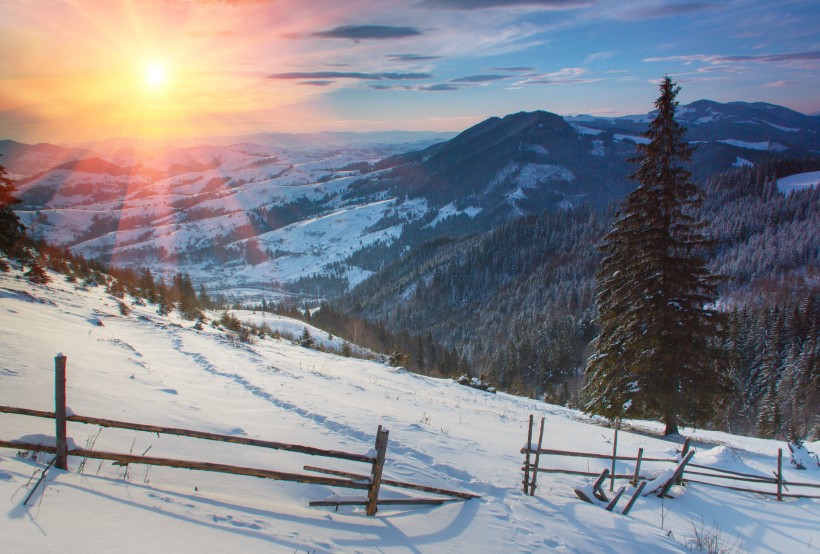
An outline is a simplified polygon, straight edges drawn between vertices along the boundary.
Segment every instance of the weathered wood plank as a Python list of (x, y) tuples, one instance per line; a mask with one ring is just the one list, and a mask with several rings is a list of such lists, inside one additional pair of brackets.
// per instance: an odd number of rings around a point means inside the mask
[(96, 425), (103, 427), (110, 427), (170, 435), (179, 436), (266, 448), (300, 453), (310, 455), (335, 458), (367, 463), (373, 463), (374, 458), (364, 455), (292, 444), (225, 435), (186, 429), (141, 424), (75, 415), (66, 417), (68, 421)]
[(378, 499), (386, 453), (389, 433), (387, 430), (383, 430), (380, 424), (377, 430), (375, 446), (377, 453), (376, 460), (373, 462), (370, 482), (367, 487), (368, 493), (368, 501), (366, 509), (367, 516), (375, 516), (378, 510)]
[[(428, 486), (386, 479), (382, 478), (381, 484), (385, 486), (391, 486), (395, 487), (415, 490), (437, 494), (468, 500), (474, 498), (480, 498), (480, 496), (475, 494), (455, 491)], [(342, 471), (316, 467), (312, 466), (304, 466), (303, 470), (311, 471), (349, 478), (353, 480), (365, 480), (369, 482), (370, 477), (363, 475)]]
[[(379, 499), (379, 505), (441, 505), (448, 502), (456, 501), (456, 499), (432, 498), (410, 498), (406, 499)], [(337, 501), (331, 500), (309, 501), (309, 506), (367, 506), (368, 500), (363, 498), (359, 500), (341, 500)]]
[[(543, 449), (539, 449), (540, 454), (573, 457), (581, 457), (586, 458), (612, 460), (612, 454), (601, 454), (547, 449), (541, 448)], [(666, 458), (653, 458), (643, 457), (642, 462), (657, 462), (678, 463), (678, 460)], [(636, 461), (638, 457), (632, 456), (618, 456), (617, 459), (624, 461)], [(526, 449), (521, 448), (521, 453), (524, 454)], [(535, 450), (531, 450), (531, 453), (535, 453)]]
[(534, 496), (537, 483), (537, 476), (539, 469), (540, 454), (542, 445), (544, 430), (545, 418), (542, 417), (540, 424), (539, 438), (535, 456), (534, 465), (531, 478), (529, 494), (530, 496)]
[(627, 515), (634, 505), (639, 497), (640, 497), (642, 492), (646, 485), (647, 481), (642, 481), (638, 486), (635, 492), (625, 507), (622, 512), (623, 515)]
[(130, 463), (223, 473), (250, 476), (275, 480), (296, 482), (365, 490), (369, 489), (368, 484), (356, 482), (350, 480), (289, 473), (272, 470), (245, 467), (214, 463), (131, 455), (82, 449), (71, 449), (68, 453), (73, 456), (110, 460), (125, 464)]
[(58, 354), (55, 358), (55, 371), (54, 375), (55, 383), (55, 423), (56, 453), (54, 465), (57, 469), (67, 470), (67, 438), (66, 407), (66, 363), (67, 359), (63, 354)]
[(0, 406), (0, 413), (6, 413), (51, 419), (55, 419), (55, 414), (54, 412), (21, 408), (6, 406)]

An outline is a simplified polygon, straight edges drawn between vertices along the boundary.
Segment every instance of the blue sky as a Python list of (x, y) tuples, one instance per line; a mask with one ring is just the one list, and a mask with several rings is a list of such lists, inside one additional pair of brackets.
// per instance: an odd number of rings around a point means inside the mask
[(0, 29), (3, 51), (15, 53), (0, 60), (0, 125), (8, 139), (66, 141), (117, 136), (183, 136), (273, 131), (365, 130), (461, 130), (489, 116), (539, 109), (565, 114), (621, 115), (648, 112), (658, 92), (654, 82), (666, 73), (682, 85), (682, 103), (704, 98), (720, 101), (766, 101), (807, 113), (820, 112), (820, 1), (735, 0), (694, 2), (570, 0), (444, 0), (374, 1), (210, 0), (138, 1), (64, 0), (42, 1), (2, 0), (5, 14)]

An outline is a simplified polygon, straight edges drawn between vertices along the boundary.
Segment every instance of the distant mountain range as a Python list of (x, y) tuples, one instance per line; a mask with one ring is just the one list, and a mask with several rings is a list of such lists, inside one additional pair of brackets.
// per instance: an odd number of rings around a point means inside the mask
[[(244, 295), (271, 295), (276, 288), (313, 295), (335, 294), (352, 287), (420, 243), (437, 237), (486, 232), (521, 216), (586, 205), (598, 211), (620, 200), (635, 185), (627, 177), (635, 169), (629, 162), (652, 114), (611, 119), (583, 116), (565, 118), (546, 112), (519, 113), (484, 121), (455, 136), (431, 133), (377, 133), (269, 134), (204, 139), (175, 148), (161, 142), (139, 146), (127, 140), (111, 140), (68, 147), (0, 141), (0, 162), (8, 168), (23, 202), (18, 212), (34, 236), (119, 265), (146, 266), (163, 275), (182, 270), (218, 289), (228, 289)], [(680, 118), (688, 128), (687, 138), (698, 145), (692, 169), (696, 179), (742, 166), (786, 158), (803, 158), (817, 154), (820, 119), (766, 103), (719, 103), (702, 100), (680, 108)]]

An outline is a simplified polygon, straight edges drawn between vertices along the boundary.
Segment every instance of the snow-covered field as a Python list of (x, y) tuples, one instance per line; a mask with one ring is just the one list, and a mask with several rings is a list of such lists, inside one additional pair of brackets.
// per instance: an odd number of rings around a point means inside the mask
[[(317, 352), (277, 339), (257, 339), (251, 345), (234, 342), (212, 326), (196, 332), (191, 322), (157, 315), (153, 306), (135, 307), (130, 316), (120, 316), (116, 300), (99, 288), (81, 292), (58, 276), (47, 286), (30, 285), (13, 272), (0, 275), (0, 404), (44, 410), (53, 409), (53, 357), (60, 351), (68, 357), (68, 403), (74, 414), (185, 428), (362, 453), (370, 451), (378, 424), (390, 431), (385, 477), (474, 493), (482, 498), (435, 507), (381, 507), (376, 518), (366, 517), (361, 508), (310, 508), (307, 503), (333, 494), (352, 495), (352, 491), (221, 474), (135, 465), (126, 468), (97, 461), (69, 458), (70, 471), (48, 470), (46, 484), (24, 505), (33, 483), (31, 477), (51, 456), (19, 457), (15, 449), (0, 449), (0, 542), (3, 552), (471, 552), (686, 552), (695, 527), (720, 528), (724, 545), (752, 552), (807, 553), (820, 551), (820, 500), (785, 501), (695, 484), (673, 490), (674, 499), (640, 498), (628, 517), (578, 501), (571, 487), (588, 482), (582, 477), (542, 473), (536, 497), (521, 494), (521, 447), (526, 441), (528, 416), (546, 417), (546, 447), (610, 453), (612, 431), (571, 410), (501, 393), (493, 395), (444, 380), (417, 376), (386, 365)], [(367, 474), (368, 466), (265, 449), (69, 424), (69, 436), (82, 448), (96, 435), (95, 449), (298, 472), (307, 464)], [(770, 476), (783, 443), (687, 430), (693, 437), (699, 463)], [(670, 457), (680, 445), (641, 431), (619, 433), (619, 452), (630, 456), (643, 447), (645, 456)], [(0, 413), (0, 439), (53, 435), (53, 424), (47, 420)], [(541, 465), (600, 472), (610, 461), (544, 457)], [(820, 483), (820, 472), (785, 469), (785, 479)], [(285, 329), (302, 330), (303, 323), (277, 320)], [(653, 423), (630, 422), (645, 430), (658, 429)], [(383, 488), (383, 497), (403, 495), (399, 490)], [(273, 319), (267, 315), (245, 313), (238, 316)], [(631, 472), (631, 464), (622, 463), (617, 472)], [(820, 444), (807, 445), (817, 453)]]
[(797, 174), (778, 179), (777, 184), (778, 190), (784, 194), (788, 194), (792, 192), (802, 190), (820, 184), (820, 171)]

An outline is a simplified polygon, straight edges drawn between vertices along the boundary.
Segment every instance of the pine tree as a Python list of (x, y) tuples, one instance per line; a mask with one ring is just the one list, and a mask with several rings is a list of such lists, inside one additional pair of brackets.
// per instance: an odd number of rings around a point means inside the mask
[(0, 251), (9, 256), (18, 256), (25, 229), (25, 227), (11, 208), (22, 201), (14, 196), (14, 187), (12, 181), (6, 177), (7, 172), (4, 166), (0, 165)]
[(586, 411), (612, 418), (625, 417), (660, 418), (665, 424), (665, 434), (678, 434), (678, 424), (703, 424), (713, 416), (716, 402), (729, 391), (729, 382), (719, 368), (716, 342), (720, 324), (719, 314), (710, 307), (717, 297), (718, 279), (708, 274), (704, 253), (711, 244), (703, 232), (704, 224), (695, 220), (691, 213), (702, 201), (698, 188), (690, 181), (690, 173), (681, 165), (690, 160), (693, 149), (684, 140), (685, 130), (675, 119), (679, 88), (667, 75), (660, 83), (661, 95), (655, 103), (657, 114), (644, 135), (650, 142), (638, 145), (638, 171), (630, 177), (640, 184), (622, 204), (616, 216), (613, 228), (605, 237), (600, 248), (603, 255), (596, 278), (600, 333), (586, 369)]

